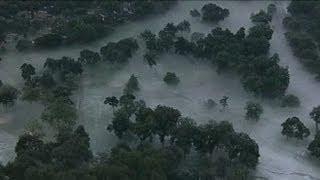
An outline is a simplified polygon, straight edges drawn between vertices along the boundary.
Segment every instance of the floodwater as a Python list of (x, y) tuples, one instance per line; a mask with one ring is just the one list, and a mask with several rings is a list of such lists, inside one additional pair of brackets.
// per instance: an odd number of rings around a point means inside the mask
[[(320, 179), (320, 162), (311, 157), (306, 149), (314, 135), (314, 122), (307, 117), (313, 107), (320, 104), (320, 97), (316, 95), (320, 90), (320, 83), (315, 81), (313, 75), (307, 72), (293, 55), (284, 36), (285, 29), (282, 24), (282, 20), (286, 15), (286, 8), (289, 2), (281, 1), (275, 3), (278, 9), (273, 18), (272, 25), (274, 32), (271, 42), (270, 53), (278, 53), (281, 60), (280, 64), (289, 68), (290, 76), (290, 85), (287, 92), (297, 95), (301, 101), (301, 108), (279, 108), (274, 102), (255, 98), (251, 95), (244, 91), (237, 75), (228, 74), (217, 74), (211, 65), (198, 62), (193, 58), (169, 54), (160, 56), (157, 67), (151, 68), (143, 61), (143, 48), (139, 49), (137, 53), (130, 59), (130, 63), (123, 67), (116, 67), (104, 62), (95, 66), (87, 67), (83, 75), (80, 88), (74, 95), (79, 113), (79, 123), (85, 126), (91, 138), (91, 147), (96, 153), (108, 150), (117, 142), (117, 138), (106, 130), (106, 126), (111, 122), (112, 112), (110, 107), (103, 104), (104, 98), (111, 95), (116, 96), (121, 95), (124, 85), (132, 73), (138, 77), (141, 89), (137, 94), (138, 98), (146, 101), (147, 105), (154, 106), (161, 104), (176, 107), (186, 116), (193, 118), (199, 123), (203, 123), (212, 120), (220, 121), (225, 120), (232, 122), (236, 130), (246, 132), (259, 143), (261, 155), (257, 169), (253, 176), (257, 179), (283, 180)], [(207, 33), (213, 28), (218, 26), (229, 29), (235, 33), (241, 26), (248, 28), (253, 25), (250, 21), (250, 14), (266, 8), (270, 1), (218, 1), (214, 3), (230, 9), (230, 16), (217, 24), (209, 24), (201, 22), (199, 18), (193, 18), (189, 15), (189, 11), (194, 8), (199, 9), (208, 1), (179, 1), (173, 8), (163, 15), (149, 18), (142, 21), (130, 23), (117, 28), (113, 34), (108, 37), (91, 44), (60, 48), (53, 50), (22, 53), (14, 51), (10, 51), (3, 56), (3, 60), (0, 64), (0, 80), (22, 88), (19, 68), (25, 61), (37, 67), (42, 67), (44, 62), (47, 57), (59, 58), (65, 56), (78, 57), (81, 50), (85, 48), (96, 50), (109, 42), (129, 37), (135, 37), (146, 28), (156, 32), (164, 27), (166, 23), (171, 22), (177, 23), (187, 19), (191, 24), (191, 31)], [(12, 157), (15, 143), (24, 126), (27, 121), (38, 118), (43, 107), (36, 103), (19, 102), (13, 108), (5, 109), (0, 109), (0, 161), (7, 162)], [(288, 140), (281, 135), (281, 123), (291, 116), (298, 116), (310, 128), (312, 135), (307, 139), (302, 141), (294, 140)], [(249, 99), (263, 103), (264, 113), (259, 122), (252, 122), (244, 119), (244, 106)], [(225, 95), (230, 97), (228, 110), (224, 112), (218, 110), (208, 110), (203, 107), (203, 102), (210, 97), (216, 101)], [(175, 72), (179, 77), (181, 81), (177, 87), (169, 87), (161, 80), (166, 72)]]

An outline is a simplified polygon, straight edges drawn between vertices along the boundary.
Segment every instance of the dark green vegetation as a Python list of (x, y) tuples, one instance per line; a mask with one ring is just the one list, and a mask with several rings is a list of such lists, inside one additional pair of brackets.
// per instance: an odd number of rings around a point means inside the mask
[(289, 94), (287, 95), (286, 95), (282, 98), (281, 103), (281, 107), (298, 107), (300, 106), (300, 102), (299, 98), (294, 95), (290, 94)]
[(281, 134), (288, 137), (289, 138), (294, 138), (301, 139), (308, 137), (310, 134), (310, 132), (308, 128), (301, 122), (299, 118), (295, 117), (291, 117), (293, 118), (288, 118), (285, 122), (281, 124), (282, 128)]
[[(153, 109), (146, 106), (143, 101), (137, 101), (133, 95), (127, 94), (120, 97), (119, 106), (112, 106), (117, 108), (114, 112), (114, 117), (108, 129), (121, 139), (135, 139), (139, 142), (140, 146), (147, 144), (151, 145), (160, 142), (162, 145), (162, 150), (168, 148), (174, 148), (176, 152), (180, 152), (181, 160), (177, 157), (170, 157), (176, 160), (174, 168), (166, 172), (165, 177), (169, 179), (176, 179), (185, 178), (198, 179), (202, 177), (221, 177), (229, 179), (232, 177), (236, 179), (240, 179), (247, 176), (248, 169), (255, 167), (258, 161), (259, 153), (258, 146), (247, 134), (235, 132), (231, 124), (225, 121), (219, 123), (213, 122), (206, 124), (198, 125), (191, 119), (182, 116), (179, 110), (170, 107), (159, 105)], [(198, 154), (196, 158), (205, 158), (213, 166), (220, 166), (227, 170), (222, 172), (216, 171), (205, 176), (199, 172), (199, 169), (193, 169), (193, 173), (188, 173), (181, 176), (181, 170), (177, 165), (182, 162), (188, 161), (187, 156), (193, 151)], [(225, 154), (219, 158), (229, 163), (235, 163), (231, 166), (212, 162), (211, 158), (220, 153)], [(236, 167), (242, 167), (242, 171), (239, 175), (232, 176)], [(113, 99), (117, 102), (117, 98), (107, 97), (108, 103)], [(173, 175), (171, 178), (170, 172)], [(202, 164), (201, 160), (199, 163)]]
[(0, 104), (5, 105), (3, 106), (13, 105), (15, 102), (17, 100), (19, 91), (15, 88), (10, 85), (4, 84), (3, 85), (1, 81), (0, 90)]
[(133, 94), (135, 92), (140, 90), (139, 85), (139, 83), (137, 77), (133, 74), (132, 74), (129, 79), (125, 86), (124, 93), (125, 94)]
[[(210, 3), (205, 5), (204, 5), (201, 10), (202, 14), (202, 20), (205, 21), (217, 22), (222, 20), (229, 16), (229, 10), (225, 8), (221, 8), (221, 7), (215, 4)], [(195, 14), (194, 12), (193, 14)]]
[(320, 123), (320, 106), (316, 106), (318, 107), (314, 107), (312, 111), (310, 113), (310, 115), (309, 113), (311, 119), (315, 122), (316, 126), (316, 131), (319, 132), (318, 124)]
[[(142, 39), (146, 41), (146, 46), (148, 51), (146, 55), (148, 61), (152, 61), (152, 65), (156, 65), (156, 55), (162, 53), (173, 51), (178, 54), (183, 55), (190, 55), (200, 60), (208, 60), (214, 64), (215, 64), (219, 73), (234, 71), (239, 73), (244, 89), (258, 96), (270, 98), (274, 98), (284, 96), (289, 83), (289, 76), (288, 69), (283, 67), (279, 66), (279, 56), (276, 54), (268, 58), (269, 45), (270, 46), (269, 40), (271, 39), (273, 31), (269, 24), (259, 24), (249, 29), (249, 33), (246, 35), (244, 28), (240, 28), (236, 33), (232, 33), (229, 29), (214, 28), (208, 35), (193, 42), (177, 35), (178, 29), (173, 23), (168, 23), (165, 28), (158, 33), (158, 36), (147, 30), (141, 34)], [(151, 57), (148, 53), (155, 54)]]
[(284, 24), (288, 30), (286, 34), (286, 38), (288, 39), (289, 43), (292, 48), (294, 53), (305, 66), (312, 72), (316, 73), (319, 79), (320, 69), (320, 61), (318, 51), (318, 45), (320, 41), (320, 34), (319, 27), (320, 29), (320, 24), (318, 20), (320, 16), (319, 15), (320, 2), (316, 1), (303, 1), (293, 0), (288, 7), (288, 11), (290, 12), (291, 16), (285, 18), (283, 21)]
[(246, 110), (246, 119), (248, 119), (259, 120), (261, 115), (262, 115), (263, 111), (263, 107), (258, 103), (251, 102), (247, 102), (247, 104), (245, 108)]
[(169, 72), (168, 71), (163, 79), (164, 81), (165, 82), (169, 85), (177, 85), (180, 81), (178, 77), (177, 77), (175, 73)]
[[(0, 7), (0, 45), (5, 42), (7, 34), (12, 33), (18, 34), (21, 41), (17, 44), (17, 49), (21, 51), (32, 48), (50, 48), (70, 44), (90, 42), (107, 35), (112, 31), (114, 26), (130, 21), (142, 18), (152, 14), (157, 14), (166, 11), (176, 1), (154, 1), (149, 1), (67, 1), (9, 1), (1, 2)], [(39, 36), (37, 32), (44, 29), (49, 30), (49, 32)], [(38, 37), (34, 39), (34, 45), (30, 40), (36, 33)]]
[(318, 132), (315, 137), (313, 141), (309, 144), (308, 149), (311, 153), (311, 155), (316, 156), (314, 157), (320, 158), (320, 133)]
[(80, 62), (84, 64), (92, 64), (92, 65), (97, 63), (102, 60), (101, 59), (101, 58), (99, 54), (100, 53), (95, 52), (85, 49), (80, 52), (80, 56), (78, 60)]
[(135, 39), (131, 38), (126, 38), (128, 39), (123, 39), (115, 43), (116, 42), (110, 42), (105, 46), (100, 49), (101, 57), (102, 55), (102, 60), (107, 61), (114, 63), (123, 63), (127, 62), (130, 57), (132, 57), (133, 52), (135, 52), (139, 47)]

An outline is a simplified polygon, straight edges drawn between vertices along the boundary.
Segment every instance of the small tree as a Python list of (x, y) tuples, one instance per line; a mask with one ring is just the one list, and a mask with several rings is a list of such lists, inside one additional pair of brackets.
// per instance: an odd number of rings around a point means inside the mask
[(316, 130), (317, 132), (319, 131), (318, 127), (318, 123), (320, 123), (320, 106), (316, 106), (318, 107), (314, 107), (312, 111), (311, 111), (309, 115), (310, 115), (311, 119), (315, 121), (316, 126)]
[(308, 137), (310, 134), (310, 132), (308, 128), (301, 122), (299, 118), (295, 117), (291, 117), (293, 118), (288, 118), (285, 122), (281, 124), (282, 128), (283, 128), (281, 134), (282, 132), (282, 135), (292, 138), (293, 137), (298, 139), (302, 139)]
[(110, 96), (112, 97), (106, 97), (105, 102), (104, 100), (104, 104), (108, 104), (108, 105), (112, 106), (114, 112), (114, 108), (118, 106), (119, 102), (119, 100), (114, 96)]
[(137, 78), (133, 73), (130, 78), (126, 84), (124, 91), (124, 94), (132, 94), (136, 91), (139, 91), (140, 90), (139, 85), (139, 83)]
[(261, 115), (263, 112), (263, 107), (258, 103), (251, 102), (247, 102), (246, 108), (245, 108), (247, 112), (246, 113), (246, 119), (248, 119), (259, 120)]
[(311, 155), (312, 155), (318, 158), (320, 157), (320, 134), (318, 131), (313, 141), (309, 144), (308, 149), (311, 153)]
[(298, 107), (300, 106), (300, 102), (299, 98), (294, 95), (290, 94), (286, 95), (282, 98), (281, 107)]
[(228, 106), (228, 101), (229, 97), (227, 96), (223, 96), (222, 99), (219, 100), (220, 105), (224, 108), (222, 109), (225, 110)]
[(215, 4), (210, 3), (205, 5), (204, 5), (201, 10), (202, 12), (202, 18), (204, 21), (208, 21), (217, 22), (221, 20), (222, 20), (228, 16), (229, 16), (229, 10), (225, 8), (221, 8), (221, 7)]
[(24, 80), (30, 80), (32, 75), (36, 74), (35, 73), (35, 68), (30, 64), (25, 63), (20, 67), (21, 71), (21, 76), (22, 76)]
[(9, 85), (2, 85), (0, 88), (0, 103), (6, 106), (10, 104), (14, 104), (15, 101), (18, 97), (19, 91), (15, 88)]
[(169, 72), (168, 71), (163, 79), (167, 84), (172, 85), (177, 85), (180, 81), (178, 77), (177, 77), (175, 73)]

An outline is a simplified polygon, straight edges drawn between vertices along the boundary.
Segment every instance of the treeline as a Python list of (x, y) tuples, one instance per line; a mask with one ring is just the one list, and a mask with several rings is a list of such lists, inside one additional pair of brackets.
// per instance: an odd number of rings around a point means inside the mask
[(295, 57), (296, 55), (299, 59), (309, 70), (317, 75), (316, 78), (319, 79), (320, 77), (320, 60), (318, 52), (319, 50), (318, 45), (320, 41), (320, 34), (319, 27), (320, 29), (320, 24), (318, 20), (320, 17), (318, 9), (319, 9), (320, 5), (319, 1), (303, 1), (293, 0), (288, 7), (289, 14), (291, 15), (283, 19), (283, 23), (288, 30), (286, 37), (289, 43), (293, 50)]
[(249, 29), (249, 33), (247, 35), (244, 28), (240, 28), (236, 33), (232, 33), (229, 29), (215, 28), (210, 33), (205, 36), (198, 36), (195, 41), (190, 41), (182, 36), (180, 32), (186, 31), (190, 31), (190, 25), (186, 20), (176, 26), (172, 23), (168, 23), (163, 30), (158, 33), (158, 36), (147, 30), (140, 35), (146, 42), (147, 51), (144, 57), (150, 66), (156, 65), (156, 60), (159, 54), (170, 51), (182, 55), (190, 55), (200, 60), (204, 60), (209, 61), (215, 64), (219, 73), (234, 71), (240, 75), (243, 86), (246, 90), (258, 96), (272, 98), (280, 97), (284, 96), (289, 83), (289, 76), (288, 69), (280, 66), (278, 63), (280, 59), (277, 53), (270, 57), (268, 55), (270, 45), (269, 41), (274, 33), (269, 24), (266, 23), (258, 24)]
[[(112, 31), (113, 27), (124, 22), (141, 18), (151, 14), (161, 13), (168, 9), (171, 5), (175, 3), (174, 1), (5, 1), (0, 3), (0, 45), (5, 42), (6, 36), (10, 33), (15, 33), (23, 36), (16, 46), (18, 50), (24, 50), (32, 48), (47, 48), (59, 46), (63, 44), (85, 43), (102, 37), (107, 35)], [(27, 35), (36, 33), (41, 29), (46, 29), (50, 31), (32, 40)]]

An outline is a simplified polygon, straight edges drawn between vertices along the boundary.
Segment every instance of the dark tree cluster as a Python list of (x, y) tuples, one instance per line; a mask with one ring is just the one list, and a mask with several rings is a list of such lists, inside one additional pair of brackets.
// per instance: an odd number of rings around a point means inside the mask
[(6, 178), (17, 180), (37, 180), (50, 179), (54, 180), (63, 179), (75, 179), (88, 180), (90, 176), (87, 171), (83, 171), (82, 166), (87, 164), (93, 157), (90, 149), (89, 138), (88, 134), (84, 130), (83, 126), (80, 126), (72, 132), (58, 134), (55, 142), (45, 142), (37, 137), (27, 134), (21, 135), (15, 148), (16, 155), (15, 160), (7, 164), (3, 169)]
[(102, 60), (111, 62), (112, 63), (126, 63), (128, 60), (139, 47), (135, 39), (129, 38), (125, 39), (123, 39), (117, 42), (111, 42), (109, 43), (105, 46), (100, 49), (100, 53), (102, 57)]
[(248, 119), (259, 120), (261, 115), (263, 112), (263, 107), (258, 103), (252, 102), (248, 102), (245, 108), (246, 110), (246, 119)]
[(180, 81), (180, 80), (176, 75), (176, 74), (171, 72), (167, 72), (163, 79), (163, 81), (169, 85), (177, 85)]
[(133, 94), (135, 92), (140, 90), (139, 85), (138, 78), (133, 74), (132, 74), (129, 79), (125, 86), (124, 93), (125, 94)]
[(125, 22), (134, 20), (145, 17), (152, 14), (158, 14), (163, 12), (170, 8), (176, 1), (132, 1), (128, 2), (122, 1), (116, 2), (102, 1), (98, 1), (68, 1), (64, 2), (48, 1), (34, 2), (36, 1), (11, 1), (1, 3), (0, 6), (1, 11), (0, 16), (1, 31), (0, 32), (0, 42), (5, 42), (6, 35), (10, 33), (16, 33), (24, 36), (25, 37), (36, 34), (40, 29), (51, 29), (51, 32), (34, 39), (35, 43), (34, 45), (28, 40), (26, 40), (31, 38), (22, 39), (18, 44), (16, 49), (20, 50), (25, 50), (31, 47), (46, 48), (56, 47), (62, 45), (80, 43), (84, 43), (96, 40), (101, 37), (108, 35), (112, 31), (112, 27)]
[(223, 8), (215, 4), (210, 3), (205, 5), (204, 5), (201, 10), (202, 14), (202, 20), (204, 21), (217, 22), (222, 20), (229, 16), (229, 10), (225, 8)]
[(19, 91), (17, 89), (10, 85), (6, 84), (2, 84), (2, 82), (1, 81), (0, 92), (0, 104), (5, 105), (3, 106), (13, 105), (17, 99), (19, 94)]
[(308, 137), (310, 134), (310, 132), (308, 128), (301, 122), (299, 118), (295, 117), (291, 117), (293, 118), (288, 118), (285, 122), (281, 124), (282, 128), (282, 132), (281, 130), (282, 135), (292, 138), (302, 139)]
[(254, 168), (258, 162), (259, 152), (259, 148), (255, 141), (245, 134), (235, 132), (231, 124), (225, 121), (219, 123), (213, 122), (207, 123), (209, 124), (198, 125), (191, 119), (182, 116), (179, 110), (170, 107), (159, 105), (153, 109), (146, 106), (144, 102), (136, 101), (134, 95), (126, 95), (120, 96), (120, 101), (115, 97), (107, 97), (105, 103), (109, 104), (113, 107), (117, 107), (112, 121), (108, 129), (116, 134), (119, 138), (123, 138), (126, 136), (133, 136), (139, 139), (142, 144), (153, 142), (157, 136), (163, 146), (168, 143), (172, 146), (180, 147), (183, 152), (184, 156), (188, 155), (193, 148), (199, 153), (213, 155), (215, 151), (224, 150), (228, 155), (228, 159), (241, 164), (249, 168)]
[[(197, 41), (190, 41), (182, 37), (177, 36), (177, 28), (173, 23), (168, 23), (164, 29), (159, 32), (158, 36), (147, 30), (141, 34), (142, 39), (146, 42), (146, 47), (149, 52), (154, 52), (157, 54), (168, 51), (173, 50), (175, 53), (183, 55), (192, 55), (200, 60), (205, 59), (210, 61), (217, 66), (217, 70), (219, 73), (234, 70), (240, 74), (241, 80), (244, 88), (248, 91), (258, 96), (273, 98), (284, 96), (289, 83), (289, 74), (288, 69), (280, 66), (279, 63), (280, 60), (278, 55), (276, 54), (268, 58), (268, 53), (270, 45), (269, 41), (272, 37), (273, 31), (269, 24), (258, 24), (249, 29), (249, 33), (246, 35), (244, 28), (240, 28), (236, 33), (232, 33), (229, 29), (215, 28), (207, 36), (199, 38)], [(156, 65), (154, 58), (157, 56), (152, 56), (147, 53), (145, 57), (152, 65)]]
[(92, 65), (97, 63), (102, 60), (101, 59), (101, 58), (99, 53), (86, 49), (85, 49), (80, 52), (80, 58), (79, 56), (78, 61), (84, 64), (88, 64)]
[(287, 95), (286, 95), (282, 98), (281, 103), (281, 107), (299, 107), (300, 105), (300, 101), (298, 97), (294, 95), (290, 94), (289, 94)]
[(293, 50), (295, 56), (297, 56), (302, 63), (313, 73), (317, 74), (317, 79), (319, 79), (320, 73), (319, 68), (320, 70), (320, 62), (318, 53), (319, 49), (318, 48), (318, 44), (320, 41), (320, 30), (319, 32), (320, 24), (318, 20), (319, 18), (319, 11), (320, 3), (316, 1), (303, 1), (293, 0), (288, 7), (289, 14), (291, 15), (283, 19), (283, 23), (286, 27), (288, 31), (286, 34), (286, 37), (289, 43)]
[(254, 14), (252, 14), (250, 18), (251, 18), (252, 22), (257, 23), (266, 23), (266, 24), (270, 22), (271, 22), (272, 18), (272, 15), (268, 13), (263, 10), (260, 10), (258, 13)]

